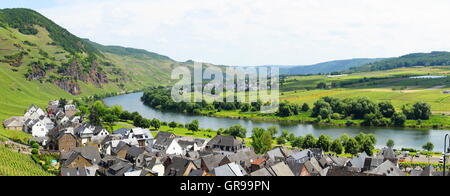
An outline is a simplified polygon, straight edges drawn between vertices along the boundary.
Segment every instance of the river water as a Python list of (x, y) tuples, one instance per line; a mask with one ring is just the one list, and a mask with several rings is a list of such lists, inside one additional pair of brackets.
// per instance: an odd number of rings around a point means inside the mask
[[(144, 93), (136, 93), (117, 96), (104, 99), (104, 103), (108, 106), (119, 105), (125, 110), (132, 112), (138, 112), (144, 117), (149, 119), (156, 118), (162, 121), (168, 122), (187, 123), (198, 120), (201, 128), (210, 128), (216, 130), (220, 128), (227, 128), (236, 124), (240, 124), (247, 128), (248, 132), (257, 127), (267, 128), (274, 125), (280, 129), (285, 129), (296, 134), (298, 136), (304, 136), (308, 134), (312, 134), (317, 137), (323, 134), (329, 135), (332, 139), (340, 137), (344, 133), (354, 136), (362, 132), (374, 134), (377, 138), (377, 148), (381, 148), (385, 146), (386, 142), (390, 139), (395, 140), (395, 148), (407, 147), (408, 148), (421, 149), (424, 144), (431, 141), (435, 146), (434, 151), (443, 151), (444, 139), (445, 134), (450, 134), (450, 130), (416, 129), (404, 128), (406, 129), (388, 128), (373, 128), (359, 127), (355, 128), (343, 127), (325, 127), (312, 125), (296, 124), (291, 124), (275, 122), (269, 122), (223, 118), (197, 116), (168, 112), (163, 112), (156, 110), (144, 105), (139, 99)], [(252, 134), (248, 133), (249, 137)]]

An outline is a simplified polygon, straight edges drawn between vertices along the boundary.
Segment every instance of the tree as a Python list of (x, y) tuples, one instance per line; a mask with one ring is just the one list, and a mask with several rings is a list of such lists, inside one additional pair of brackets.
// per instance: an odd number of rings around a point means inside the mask
[(276, 139), (277, 143), (277, 144), (282, 145), (286, 143), (286, 138), (284, 137), (279, 137)]
[(284, 129), (283, 131), (282, 129), (281, 137), (286, 138), (288, 137), (289, 133), (289, 131)]
[(359, 152), (359, 147), (358, 143), (355, 138), (349, 138), (347, 142), (343, 144), (345, 149), (345, 152), (350, 154), (355, 155)]
[(402, 113), (398, 112), (394, 113), (394, 114), (391, 119), (393, 125), (397, 126), (398, 127), (404, 127), (407, 119), (406, 115)]
[(236, 124), (225, 130), (225, 134), (226, 134), (236, 137), (244, 138), (246, 137), (247, 129), (242, 126), (243, 125), (237, 124)]
[(263, 154), (270, 150), (271, 150), (273, 141), (272, 138), (272, 136), (270, 132), (262, 128), (254, 128), (252, 131), (252, 142), (251, 144), (254, 149), (255, 153), (259, 154)]
[(422, 146), (423, 149), (429, 152), (433, 151), (434, 147), (434, 144), (431, 142), (429, 142)]
[(325, 135), (321, 135), (317, 141), (316, 146), (326, 152), (330, 151), (330, 149), (332, 142), (329, 136)]
[(151, 127), (155, 128), (155, 130), (159, 130), (160, 126), (161, 128), (161, 124), (160, 120), (159, 120), (155, 118), (151, 120)]
[(109, 114), (105, 115), (105, 116), (103, 120), (105, 123), (106, 124), (112, 129), (112, 126), (113, 128), (115, 122), (119, 120), (118, 119), (117, 116), (116, 116), (112, 114)]
[(372, 134), (368, 134), (360, 133), (360, 134), (355, 137), (355, 138), (358, 143), (360, 148), (359, 150), (365, 152), (370, 156), (373, 154), (373, 150), (375, 149), (376, 139), (374, 135)]
[(169, 127), (173, 129), (177, 127), (177, 123), (173, 121), (169, 123)]
[(430, 117), (432, 113), (431, 112), (431, 106), (428, 104), (423, 102), (419, 102), (415, 104), (414, 104), (413, 108), (413, 112), (416, 120), (428, 120)]
[(65, 104), (66, 106), (67, 104), (68, 103), (66, 99), (62, 98), (59, 99), (59, 103), (58, 107), (60, 108), (64, 108)]
[(107, 109), (101, 101), (96, 101), (89, 109), (89, 117), (88, 117), (91, 124), (97, 126), (101, 126), (102, 124), (102, 119), (106, 113)]
[(305, 102), (302, 106), (302, 110), (301, 108), (302, 112), (308, 112), (310, 110), (310, 106), (306, 103)]
[(308, 134), (305, 138), (303, 142), (303, 143), (302, 147), (306, 149), (313, 148), (317, 147), (316, 146), (317, 140), (312, 134)]
[(197, 132), (199, 129), (199, 122), (198, 120), (194, 120), (194, 121), (191, 122), (193, 123), (189, 123), (188, 126), (188, 130), (192, 131), (193, 132)]
[(381, 114), (385, 117), (387, 118), (391, 118), (395, 112), (395, 108), (394, 107), (391, 103), (386, 101), (387, 102), (380, 102), (378, 105), (380, 109)]
[(251, 105), (247, 103), (244, 103), (241, 107), (241, 111), (244, 112), (249, 112), (251, 109)]
[(386, 146), (390, 148), (393, 148), (395, 146), (395, 142), (394, 141), (390, 139), (390, 140), (387, 141)]
[(343, 148), (344, 148), (342, 143), (340, 139), (336, 139), (332, 142), (330, 150), (333, 152), (335, 152), (337, 154), (342, 154), (343, 152)]
[(321, 82), (317, 84), (316, 88), (319, 89), (326, 89), (327, 87), (326, 83), (322, 82)]
[(267, 129), (271, 134), (274, 139), (275, 137), (278, 133), (279, 129), (277, 127), (273, 126), (272, 126)]

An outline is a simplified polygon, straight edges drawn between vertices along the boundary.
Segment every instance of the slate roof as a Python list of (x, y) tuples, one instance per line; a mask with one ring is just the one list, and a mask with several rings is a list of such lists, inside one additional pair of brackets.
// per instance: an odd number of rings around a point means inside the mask
[(171, 163), (171, 164), (166, 167), (164, 176), (183, 176), (186, 171), (187, 168), (192, 161), (184, 158), (178, 157), (173, 157)]
[(362, 169), (364, 167), (364, 163), (366, 159), (369, 156), (364, 152), (359, 155), (359, 156), (352, 159), (348, 162), (348, 165), (351, 167), (358, 168)]
[(371, 173), (386, 176), (405, 176), (405, 175), (395, 164), (388, 160), (384, 162), (372, 171), (368, 172)]
[(126, 128), (121, 128), (119, 129), (114, 131), (113, 134), (120, 134), (120, 135), (124, 136), (131, 130)]
[(213, 155), (210, 155), (202, 157), (203, 162), (209, 171), (211, 171), (215, 168), (219, 166), (220, 162), (222, 161), (225, 156), (221, 154), (217, 154)]
[(98, 168), (96, 167), (82, 167), (80, 168), (61, 168), (60, 176), (95, 176), (96, 172)]
[(24, 117), (12, 117), (10, 118), (5, 120), (3, 123), (5, 127), (22, 127), (24, 125), (25, 121)]
[(219, 167), (214, 168), (212, 172), (211, 173), (216, 176), (243, 176), (247, 175), (246, 171), (243, 169), (241, 165), (234, 163), (230, 163)]
[(227, 136), (219, 135), (215, 137), (208, 142), (207, 146), (213, 147), (215, 145), (231, 147), (235, 147), (241, 145), (241, 142), (234, 137), (232, 136)]
[(250, 175), (253, 176), (295, 176), (290, 167), (283, 162), (280, 162), (274, 165), (265, 167), (256, 171), (251, 173)]
[(101, 160), (101, 157), (97, 147), (89, 146), (85, 147), (77, 147), (72, 150), (66, 154), (65, 155), (61, 154), (62, 160), (66, 159), (63, 157), (67, 157), (67, 159), (64, 163), (63, 166), (65, 167), (71, 164), (79, 155), (83, 157), (88, 160), (88, 161), (94, 165), (98, 164)]

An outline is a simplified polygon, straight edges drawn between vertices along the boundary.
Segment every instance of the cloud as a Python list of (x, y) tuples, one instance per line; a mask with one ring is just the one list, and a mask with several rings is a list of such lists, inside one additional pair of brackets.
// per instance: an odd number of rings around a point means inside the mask
[(398, 0), (394, 1), (382, 0), (375, 1), (347, 0), (281, 0), (277, 1), (265, 0), (131, 0), (124, 1), (113, 0), (56, 0), (52, 7), (38, 9), (42, 13), (79, 36), (92, 39), (103, 44), (110, 44), (142, 48), (169, 56), (181, 61), (191, 59), (218, 64), (238, 65), (285, 64), (309, 64), (330, 60), (363, 57), (391, 57), (413, 52), (426, 52), (436, 50), (450, 50), (450, 27), (446, 24), (450, 14), (446, 9), (450, 6), (450, 2), (445, 0), (436, 0), (432, 2), (421, 0)]

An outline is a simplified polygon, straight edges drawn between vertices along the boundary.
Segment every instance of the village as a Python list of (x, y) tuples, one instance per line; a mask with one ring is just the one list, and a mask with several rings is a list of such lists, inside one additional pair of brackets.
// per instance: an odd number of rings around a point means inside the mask
[(324, 152), (319, 148), (300, 149), (278, 146), (261, 155), (257, 154), (241, 140), (232, 136), (218, 135), (211, 139), (198, 138), (186, 136), (179, 136), (169, 132), (160, 131), (137, 127), (133, 128), (120, 128), (111, 132), (103, 127), (91, 125), (85, 122), (81, 116), (77, 116), (77, 106), (73, 104), (60, 103), (60, 101), (50, 101), (45, 110), (34, 105), (30, 106), (23, 116), (11, 117), (3, 122), (5, 129), (25, 132), (31, 134), (33, 143), (39, 144), (38, 154), (58, 154), (59, 160), (53, 160), (53, 166), (57, 168), (58, 175), (63, 176), (443, 176), (443, 171), (430, 165), (421, 167), (400, 167), (399, 163), (405, 159), (393, 148), (384, 148), (372, 156), (362, 153), (353, 157), (341, 157)]

